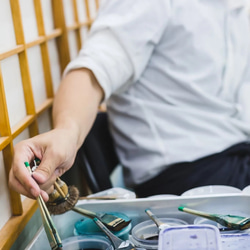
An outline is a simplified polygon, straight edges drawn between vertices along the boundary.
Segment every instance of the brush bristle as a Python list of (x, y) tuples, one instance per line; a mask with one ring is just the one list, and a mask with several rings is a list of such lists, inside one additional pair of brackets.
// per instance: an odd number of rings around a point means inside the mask
[(74, 207), (77, 202), (79, 198), (79, 193), (78, 189), (74, 186), (69, 186), (69, 193), (68, 197), (64, 197), (66, 198), (60, 196), (60, 200), (59, 198), (57, 203), (57, 201), (51, 202), (49, 202), (46, 204), (48, 209), (51, 214), (55, 215), (62, 214), (70, 210)]

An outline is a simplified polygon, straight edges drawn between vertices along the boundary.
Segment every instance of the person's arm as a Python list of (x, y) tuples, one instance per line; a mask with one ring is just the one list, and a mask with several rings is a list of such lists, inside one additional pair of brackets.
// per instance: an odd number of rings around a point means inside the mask
[[(80, 69), (69, 72), (63, 79), (53, 103), (53, 115), (54, 129), (48, 132), (18, 143), (15, 147), (15, 152), (9, 178), (9, 186), (16, 191), (29, 197), (34, 198), (41, 194), (46, 201), (49, 195), (44, 191), (51, 192), (49, 189), (55, 181), (57, 176), (60, 176), (72, 166), (77, 151), (83, 142), (93, 123), (97, 113), (98, 107), (104, 96), (103, 91), (93, 74), (87, 69)], [(31, 162), (36, 157), (42, 160), (37, 170), (33, 174), (33, 179), (29, 174), (24, 165), (25, 161)]]

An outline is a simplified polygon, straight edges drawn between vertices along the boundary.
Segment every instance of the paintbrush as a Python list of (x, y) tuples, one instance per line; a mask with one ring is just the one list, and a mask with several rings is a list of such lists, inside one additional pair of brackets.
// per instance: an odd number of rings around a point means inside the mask
[(113, 231), (119, 231), (128, 225), (132, 221), (127, 219), (127, 221), (122, 218), (112, 214), (106, 213), (97, 213), (79, 207), (75, 207), (79, 197), (79, 191), (74, 187), (68, 187), (65, 182), (58, 178), (54, 185), (55, 189), (50, 198), (47, 204), (48, 210), (53, 214), (61, 214), (67, 211), (72, 210), (82, 215), (92, 219), (97, 218), (102, 221), (103, 224)]
[(148, 240), (158, 240), (158, 238), (160, 231), (168, 226), (169, 226), (169, 225), (163, 222), (154, 214), (152, 212), (150, 209), (146, 209), (145, 212), (156, 225), (158, 229), (158, 232), (156, 233), (148, 234), (144, 234), (142, 235), (143, 239)]
[(108, 195), (106, 196), (83, 196), (79, 197), (79, 200), (115, 200), (119, 198), (119, 196), (117, 195), (112, 195), (114, 196), (110, 195), (110, 196)]
[[(46, 234), (51, 248), (53, 250), (62, 250), (62, 245), (61, 240), (48, 210), (40, 194), (37, 199), (41, 215), (44, 228)], [(24, 164), (29, 171), (32, 176), (32, 171), (28, 162), (25, 162)]]
[(209, 219), (218, 223), (221, 225), (231, 229), (242, 230), (244, 230), (250, 228), (250, 218), (246, 217), (239, 216), (235, 215), (228, 215), (216, 214), (212, 214), (188, 208), (184, 206), (181, 206), (177, 208), (180, 211), (186, 212), (194, 215), (203, 217)]
[(158, 228), (159, 232), (166, 227), (169, 226), (169, 225), (163, 222), (154, 214), (152, 212), (150, 209), (146, 209), (145, 212), (156, 225)]
[[(108, 237), (112, 243), (112, 246), (113, 244), (115, 250), (119, 250), (117, 249), (124, 250), (134, 250), (139, 249), (134, 246), (129, 240), (122, 240), (115, 235), (106, 227), (105, 226), (98, 218), (94, 218), (93, 220), (97, 225)], [(143, 250), (142, 248), (141, 250)]]

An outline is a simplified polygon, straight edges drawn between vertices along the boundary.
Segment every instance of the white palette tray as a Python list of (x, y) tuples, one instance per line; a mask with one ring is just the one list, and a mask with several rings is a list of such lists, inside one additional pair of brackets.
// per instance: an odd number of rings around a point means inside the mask
[[(181, 205), (185, 205), (191, 208), (211, 213), (226, 214), (232, 214), (250, 217), (250, 194), (241, 193), (237, 194), (223, 194), (225, 195), (216, 194), (204, 196), (189, 197), (175, 196), (164, 197), (164, 198), (159, 197), (140, 199), (119, 200), (103, 201), (78, 201), (77, 206), (97, 212), (120, 212), (124, 213), (132, 219), (132, 227), (142, 221), (149, 219), (144, 210), (149, 207), (158, 217), (167, 217), (178, 218), (184, 220), (190, 224), (193, 224), (195, 216), (182, 212), (178, 211), (178, 207)], [(61, 215), (54, 216), (52, 217), (60, 236), (62, 240), (74, 235), (73, 232), (75, 223), (83, 217), (79, 214), (73, 211), (69, 211)], [(27, 250), (51, 250), (44, 230), (42, 227), (26, 249)]]

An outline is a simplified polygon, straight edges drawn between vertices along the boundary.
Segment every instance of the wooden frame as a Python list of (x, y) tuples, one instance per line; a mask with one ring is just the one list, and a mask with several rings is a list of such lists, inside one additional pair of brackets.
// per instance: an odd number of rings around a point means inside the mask
[[(26, 43), (25, 39), (20, 6), (20, 0), (10, 0), (11, 9), (16, 41), (16, 46), (10, 50), (0, 53), (0, 61), (5, 59), (14, 55), (18, 55), (20, 69), (26, 109), (26, 116), (15, 126), (11, 127), (9, 117), (5, 92), (3, 76), (0, 68), (0, 149), (3, 154), (4, 165), (7, 180), (11, 166), (11, 160), (14, 152), (13, 140), (27, 128), (31, 137), (39, 134), (38, 119), (45, 111), (49, 111), (51, 120), (51, 110), (54, 94), (51, 70), (51, 64), (49, 55), (48, 44), (50, 40), (56, 39), (57, 46), (59, 57), (61, 74), (70, 60), (70, 47), (68, 39), (68, 31), (75, 31), (78, 51), (81, 48), (83, 39), (80, 30), (83, 26), (89, 28), (93, 20), (90, 15), (89, 5), (89, 1), (94, 1), (97, 10), (99, 6), (99, 0), (82, 0), (85, 7), (87, 20), (84, 23), (79, 21), (78, 11), (79, 6), (77, 0), (71, 0), (74, 18), (74, 25), (66, 26), (64, 3), (62, 0), (51, 0), (52, 9), (53, 11), (54, 29), (50, 34), (46, 34), (45, 30), (44, 19), (41, 0), (33, 0), (36, 18), (38, 34), (38, 38), (31, 42)], [(13, 244), (37, 209), (37, 205), (35, 201), (27, 198), (22, 202), (20, 195), (9, 189), (10, 200), (12, 212), (12, 216), (0, 231), (0, 249), (10, 249)], [(28, 61), (27, 49), (39, 45), (41, 54), (46, 93), (46, 100), (38, 107), (35, 106), (34, 96), (32, 88), (32, 83)]]

